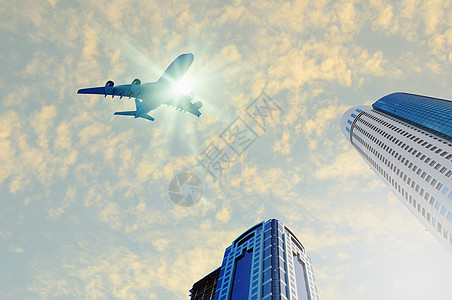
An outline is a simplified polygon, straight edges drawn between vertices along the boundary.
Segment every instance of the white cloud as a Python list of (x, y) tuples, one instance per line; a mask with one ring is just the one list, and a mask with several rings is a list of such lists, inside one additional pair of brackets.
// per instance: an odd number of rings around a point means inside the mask
[(230, 220), (231, 216), (230, 211), (228, 208), (229, 207), (224, 206), (221, 210), (216, 213), (215, 218), (215, 219), (221, 223), (226, 223)]
[(372, 9), (373, 7), (373, 12), (376, 17), (376, 19), (373, 24), (376, 28), (380, 28), (390, 33), (395, 33), (398, 29), (399, 26), (397, 20), (394, 16), (393, 11), (393, 7), (391, 4), (379, 1), (371, 1)]
[(273, 151), (285, 155), (289, 155), (291, 152), (291, 146), (289, 142), (290, 136), (289, 132), (286, 129), (283, 134), (280, 140), (276, 141), (274, 145), (273, 146)]
[[(350, 286), (354, 297), (365, 299), (382, 298), (375, 295), (363, 294), (373, 283), (361, 281), (378, 266), (366, 257), (374, 257), (377, 250), (385, 255), (421, 248), (420, 239), (408, 229), (412, 225), (397, 201), (385, 196), (386, 189), (340, 134), (337, 120), (347, 108), (374, 98), (383, 89), (403, 88), (434, 89), (446, 95), (448, 90), (436, 84), (435, 72), (442, 78), (450, 78), (452, 33), (450, 1), (373, 1), (369, 4), (357, 1), (236, 2), (229, 5), (217, 0), (207, 4), (148, 1), (140, 3), (127, 0), (71, 3), (52, 1), (18, 3), (0, 14), (0, 26), (5, 43), (0, 60), (5, 66), (0, 83), (6, 87), (0, 117), (0, 187), (7, 200), (3, 205), (0, 227), (10, 229), (0, 235), (14, 246), (5, 249), (24, 251), (33, 263), (24, 262), (25, 268), (31, 268), (32, 281), (14, 283), (14, 290), (24, 290), (43, 298), (73, 297), (80, 298), (186, 298), (190, 285), (221, 264), (223, 251), (241, 231), (269, 216), (283, 218), (315, 258), (314, 269), (322, 298), (349, 299), (351, 292), (340, 287)], [(251, 149), (215, 184), (205, 183), (205, 193), (199, 204), (189, 208), (173, 206), (166, 193), (168, 183), (180, 170), (191, 167), (203, 147), (215, 138), (263, 89), (274, 98), (285, 112), (283, 118), (259, 142), (264, 147)], [(167, 118), (163, 108), (155, 112), (163, 116), (150, 124), (134, 120), (113, 119), (112, 112), (134, 104), (95, 96), (76, 96), (76, 88), (100, 84), (110, 77), (120, 84), (135, 77), (152, 79), (177, 53), (194, 52), (197, 57), (189, 72), (198, 72), (202, 81), (195, 92), (205, 103), (200, 119)], [(20, 241), (36, 241), (33, 230), (18, 230), (17, 223), (23, 228), (36, 223), (54, 251), (49, 255), (41, 241), (30, 247)], [(450, 269), (446, 263), (437, 264), (429, 286), (437, 292), (441, 290), (442, 267)], [(24, 278), (20, 268), (6, 271)], [(78, 228), (75, 238), (66, 228)], [(351, 283), (346, 278), (352, 278), (360, 283)]]
[(9, 251), (11, 253), (24, 253), (24, 249), (20, 247), (14, 246), (12, 246)]
[(308, 146), (310, 150), (314, 150), (318, 148), (319, 144), (323, 139), (323, 137), (330, 128), (338, 127), (339, 122), (338, 119), (343, 113), (348, 108), (344, 106), (336, 104), (337, 100), (335, 101), (326, 101), (326, 107), (321, 107), (317, 108), (315, 115), (312, 116), (301, 125), (301, 129), (308, 140)]
[(313, 173), (313, 176), (318, 179), (323, 180), (333, 178), (344, 180), (348, 179), (350, 177), (367, 176), (370, 174), (369, 167), (363, 162), (361, 157), (357, 154), (355, 149), (350, 148), (347, 150), (343, 150), (334, 157), (321, 164), (317, 167)]
[(83, 30), (84, 36), (84, 47), (82, 53), (85, 59), (90, 59), (94, 56), (98, 54), (97, 46), (99, 33), (93, 28), (86, 25)]
[(160, 252), (164, 251), (166, 250), (170, 242), (168, 239), (162, 239), (164, 238), (160, 239), (159, 239), (152, 242), (153, 246)]

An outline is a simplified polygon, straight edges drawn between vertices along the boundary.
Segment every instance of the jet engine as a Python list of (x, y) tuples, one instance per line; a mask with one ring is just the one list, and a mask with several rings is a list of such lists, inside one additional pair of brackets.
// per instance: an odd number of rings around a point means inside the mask
[(105, 86), (105, 93), (106, 95), (111, 93), (113, 91), (114, 87), (114, 82), (112, 81), (107, 81), (106, 85)]
[(139, 92), (141, 83), (140, 79), (134, 79), (131, 84), (130, 88), (133, 93), (135, 93)]
[(193, 104), (195, 109), (197, 109), (201, 108), (203, 104), (202, 103), (201, 101), (198, 101)]
[(190, 92), (186, 94), (185, 95), (185, 100), (191, 101), (194, 97), (194, 93)]

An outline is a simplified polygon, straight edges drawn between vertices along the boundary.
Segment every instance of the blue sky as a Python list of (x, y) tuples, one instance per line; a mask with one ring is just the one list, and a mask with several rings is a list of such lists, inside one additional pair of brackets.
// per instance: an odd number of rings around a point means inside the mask
[[(339, 127), (341, 114), (354, 105), (369, 104), (391, 92), (402, 91), (452, 99), (452, 0), (418, 1), (228, 1), (65, 1), (0, 1), (0, 84), (2, 91), (0, 122), (0, 299), (143, 299), (187, 299), (192, 284), (221, 264), (224, 249), (244, 230), (265, 219), (276, 218), (287, 224), (311, 253), (320, 299), (451, 299), (452, 256), (422, 226), (371, 171), (343, 137)], [(208, 175), (198, 173), (205, 191), (199, 204), (191, 207), (174, 206), (167, 194), (168, 185), (175, 175), (196, 167), (196, 160), (210, 143), (218, 143), (220, 135), (264, 90), (284, 112), (264, 131), (254, 126), (260, 137), (214, 182)], [(110, 79), (121, 85), (139, 77), (144, 82), (156, 80), (176, 55), (189, 52), (196, 58), (187, 74), (197, 99), (204, 102), (200, 119), (164, 106), (151, 113), (156, 122), (113, 116), (113, 112), (133, 109), (133, 101), (75, 94), (78, 88), (103, 85)]]

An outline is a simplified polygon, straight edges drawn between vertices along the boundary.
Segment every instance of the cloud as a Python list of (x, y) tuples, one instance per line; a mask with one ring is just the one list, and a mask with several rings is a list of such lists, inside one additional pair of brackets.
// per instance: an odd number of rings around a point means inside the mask
[(355, 149), (348, 148), (348, 150), (344, 150), (339, 152), (333, 159), (327, 159), (327, 161), (323, 163), (318, 164), (317, 168), (314, 170), (313, 175), (316, 179), (322, 180), (334, 178), (342, 180), (346, 180), (350, 177), (367, 176), (370, 174), (368, 169), (369, 167), (363, 162), (361, 157), (357, 153)]
[(339, 20), (341, 25), (342, 32), (351, 32), (355, 31), (359, 28), (359, 24), (357, 18), (357, 16), (353, 1), (346, 1), (348, 2), (343, 2), (337, 3), (336, 9), (337, 8), (339, 8), (338, 13)]
[(231, 63), (237, 63), (241, 60), (241, 56), (237, 49), (238, 48), (234, 45), (228, 45), (221, 50), (221, 55), (226, 62)]
[(39, 138), (39, 146), (42, 148), (48, 148), (48, 131), (49, 127), (53, 127), (53, 125), (57, 112), (56, 108), (53, 104), (48, 106), (44, 106), (41, 110), (31, 122), (31, 124)]
[(14, 112), (11, 112), (6, 115), (2, 115), (0, 118), (0, 167), (2, 171), (0, 174), (0, 183), (1, 183), (14, 172), (16, 171), (14, 164), (14, 159), (16, 151), (11, 141), (11, 137), (13, 133), (13, 127), (20, 128), (20, 123), (18, 115)]
[(448, 10), (446, 8), (448, 5), (450, 9), (450, 2), (446, 0), (447, 1), (439, 0), (435, 0), (433, 1), (424, 1), (422, 6), (424, 14), (424, 21), (426, 26), (425, 31), (427, 35), (433, 34), (437, 32), (437, 28), (440, 24), (442, 19), (444, 19), (444, 12)]
[(222, 223), (227, 223), (230, 219), (231, 218), (230, 209), (229, 210), (226, 206), (221, 209), (221, 210), (216, 213), (215, 218), (218, 221)]
[(168, 246), (170, 242), (168, 239), (162, 239), (164, 238), (160, 239), (159, 239), (152, 242), (153, 246), (157, 249), (156, 250), (160, 252), (165, 251), (165, 250)]
[(12, 246), (9, 251), (11, 253), (24, 253), (24, 249), (20, 247)]
[(289, 155), (291, 152), (291, 146), (289, 142), (290, 133), (286, 130), (283, 134), (281, 140), (275, 142), (275, 143), (273, 146), (273, 151), (285, 155)]
[(57, 136), (54, 144), (56, 149), (67, 150), (71, 149), (73, 144), (72, 141), (72, 132), (70, 131), (68, 122), (64, 121), (57, 127), (56, 133), (57, 131)]
[(392, 33), (392, 34), (398, 31), (399, 27), (397, 20), (394, 16), (393, 11), (393, 6), (389, 3), (378, 1), (371, 1), (371, 6), (373, 10), (375, 17), (375, 21), (374, 19), (373, 26), (377, 29), (382, 29), (387, 32)]
[(330, 129), (338, 126), (333, 124), (339, 124), (338, 118), (340, 117), (347, 108), (346, 106), (337, 104), (337, 100), (333, 101), (329, 101), (323, 102), (328, 106), (324, 107), (320, 103), (314, 115), (309, 114), (310, 118), (305, 121), (301, 126), (301, 130), (304, 134), (304, 135), (308, 140), (308, 146), (310, 150), (314, 150), (318, 148), (319, 143), (322, 141), (327, 142), (322, 138), (327, 132)]
[[(409, 86), (415, 82), (432, 80), (432, 70), (444, 78), (450, 77), (447, 62), (452, 60), (449, 2), (406, 0), (402, 2), (314, 1), (271, 2), (267, 1), (190, 3), (115, 0), (73, 4), (54, 1), (18, 3), (0, 14), (0, 25), (5, 42), (0, 60), (5, 66), (0, 83), (6, 87), (0, 119), (0, 179), (3, 197), (11, 201), (5, 203), (0, 225), (12, 232), (0, 232), (1, 237), (11, 241), (11, 249), (22, 249), (33, 263), (23, 262), (30, 269), (32, 280), (21, 281), (13, 296), (28, 285), (31, 295), (43, 298), (186, 298), (190, 285), (220, 265), (225, 247), (248, 227), (269, 217), (283, 218), (311, 252), (322, 298), (345, 299), (354, 292), (365, 290), (371, 283), (349, 283), (346, 278), (365, 278), (366, 266), (375, 270), (377, 266), (368, 258), (360, 260), (360, 256), (375, 257), (376, 251), (389, 254), (393, 245), (401, 252), (420, 243), (418, 237), (409, 233), (410, 222), (398, 208), (400, 202), (386, 198), (387, 190), (340, 134), (338, 118), (353, 102), (372, 98), (382, 87)], [(168, 183), (178, 172), (195, 164), (197, 155), (226, 128), (263, 89), (284, 109), (284, 117), (258, 142), (265, 147), (251, 149), (214, 184), (203, 181), (205, 195), (196, 206), (188, 208), (174, 206), (166, 192)], [(76, 88), (98, 84), (111, 77), (119, 84), (136, 77), (154, 79), (170, 58), (188, 50), (196, 54), (196, 60), (189, 72), (197, 71), (202, 81), (194, 92), (205, 103), (200, 120), (165, 113), (165, 107), (155, 111), (162, 116), (153, 124), (114, 118), (112, 112), (134, 104), (95, 96), (76, 97)], [(41, 241), (29, 247), (20, 240), (35, 241), (32, 230), (17, 230), (38, 223), (38, 230), (53, 238), (45, 241), (54, 250), (50, 252)], [(24, 278), (20, 268), (6, 270)], [(78, 228), (75, 239), (66, 228)], [(348, 292), (343, 286), (353, 286), (353, 292)]]
[(323, 80), (337, 82), (345, 86), (350, 86), (352, 73), (343, 55), (347, 52), (346, 48), (339, 46), (330, 46), (323, 42), (310, 41), (309, 43), (304, 44), (300, 50), (295, 48), (291, 49), (286, 55), (277, 59), (268, 70), (268, 74), (270, 78), (268, 85), (271, 93), (284, 89), (288, 89), (292, 90), (304, 85), (306, 83), (315, 80)]
[(70, 206), (74, 201), (77, 194), (77, 190), (73, 187), (68, 187), (63, 201), (63, 205), (62, 205), (58, 207), (49, 209), (48, 212), (48, 217), (51, 219), (56, 220), (62, 215), (63, 215)]
[(93, 57), (94, 56), (98, 54), (97, 46), (98, 42), (98, 32), (93, 28), (87, 25), (86, 25), (83, 31), (84, 35), (84, 46), (82, 52), (83, 57), (84, 55), (84, 59), (92, 59)]

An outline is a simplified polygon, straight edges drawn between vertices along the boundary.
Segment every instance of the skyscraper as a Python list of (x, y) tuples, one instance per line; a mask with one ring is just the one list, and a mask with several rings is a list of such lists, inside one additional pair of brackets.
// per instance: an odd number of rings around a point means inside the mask
[(344, 135), (377, 175), (393, 192), (412, 213), (448, 250), (452, 252), (452, 101), (404, 93), (394, 93), (384, 97), (377, 101), (371, 106), (360, 106), (349, 109), (343, 116), (341, 122), (341, 128)]
[(253, 226), (238, 237), (225, 251), (215, 295), (215, 300), (255, 300), (259, 299), (272, 300), (317, 300), (318, 296), (310, 259), (301, 243), (287, 227), (277, 220), (272, 219)]
[(216, 287), (218, 281), (221, 268), (219, 267), (214, 271), (207, 275), (196, 283), (194, 283), (192, 288), (190, 291), (190, 300), (213, 300), (215, 295)]

